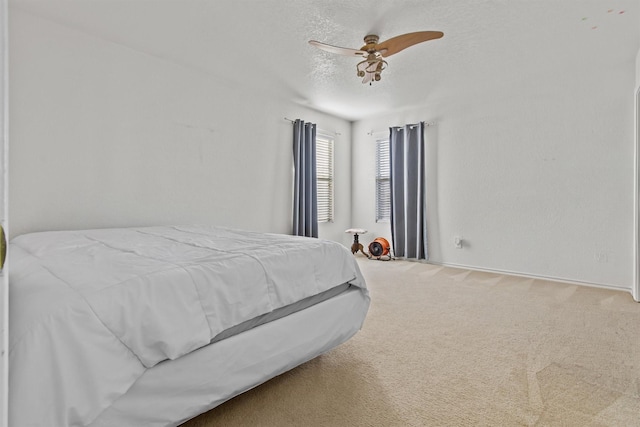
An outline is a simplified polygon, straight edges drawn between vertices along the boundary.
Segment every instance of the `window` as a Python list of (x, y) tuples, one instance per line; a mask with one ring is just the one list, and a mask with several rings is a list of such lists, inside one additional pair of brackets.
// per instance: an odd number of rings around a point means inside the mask
[(334, 200), (333, 166), (334, 162), (334, 139), (324, 134), (316, 134), (316, 165), (318, 222), (332, 222), (334, 218)]
[(390, 190), (390, 169), (389, 146), (389, 140), (387, 139), (376, 141), (376, 222), (386, 222), (390, 221), (390, 207), (391, 203)]

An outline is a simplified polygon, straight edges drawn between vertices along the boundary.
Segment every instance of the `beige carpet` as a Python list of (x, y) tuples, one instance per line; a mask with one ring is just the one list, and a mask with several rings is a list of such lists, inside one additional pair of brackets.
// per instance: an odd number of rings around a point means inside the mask
[(332, 351), (268, 382), (184, 424), (189, 427), (238, 426), (640, 426), (640, 304), (634, 302), (628, 293), (448, 268), (402, 261), (379, 262), (362, 258), (360, 264), (372, 294), (372, 305), (364, 327), (353, 339)]

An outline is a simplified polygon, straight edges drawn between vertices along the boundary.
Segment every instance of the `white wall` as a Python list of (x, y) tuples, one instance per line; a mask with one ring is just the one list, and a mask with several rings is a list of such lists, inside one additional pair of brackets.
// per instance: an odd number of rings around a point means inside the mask
[(13, 9), (10, 16), (11, 157), (10, 162), (10, 208), (13, 236), (30, 231), (178, 223), (202, 223), (235, 226), (257, 230), (287, 233), (291, 231), (292, 155), (292, 124), (283, 118), (300, 119), (317, 123), (319, 128), (340, 133), (336, 137), (336, 223), (320, 225), (320, 236), (348, 243), (344, 230), (350, 226), (350, 158), (351, 123), (308, 109), (251, 86), (240, 87), (232, 82), (149, 55)]
[[(530, 79), (516, 75), (502, 86), (478, 84), (477, 92), (458, 97), (424, 95), (428, 106), (395, 112), (353, 124), (282, 99), (257, 86), (238, 85), (16, 10), (10, 10), (10, 74), (11, 104), (10, 211), (12, 236), (39, 230), (177, 223), (210, 223), (287, 233), (291, 222), (291, 125), (284, 117), (315, 121), (320, 129), (339, 132), (336, 138), (336, 223), (320, 225), (321, 236), (350, 244), (344, 229), (357, 225), (371, 231), (361, 239), (365, 244), (378, 235), (389, 237), (388, 225), (374, 223), (374, 142), (368, 131), (386, 131), (389, 126), (425, 120), (437, 122), (425, 132), (429, 141), (429, 225), (431, 261), (629, 288), (632, 279), (633, 133), (633, 107), (629, 93), (635, 82), (634, 64), (614, 64), (603, 71), (541, 76)], [(453, 248), (455, 235), (463, 236), (467, 244), (461, 251)]]
[[(7, 171), (8, 125), (8, 105), (7, 101), (8, 95), (8, 68), (7, 64), (8, 56), (8, 34), (6, 30), (8, 21), (8, 1), (0, 0), (0, 122), (0, 223), (4, 230), (8, 230), (7, 205), (7, 179), (8, 175)], [(3, 265), (0, 269), (0, 427), (8, 426), (8, 349), (9, 321), (8, 317), (9, 301), (9, 293), (8, 289), (9, 283), (8, 267)]]
[(636, 301), (640, 302), (640, 273), (638, 270), (640, 267), (640, 259), (638, 258), (640, 253), (640, 236), (637, 234), (640, 233), (640, 217), (639, 213), (640, 207), (638, 205), (640, 198), (638, 191), (640, 184), (638, 181), (639, 177), (638, 164), (639, 164), (638, 157), (640, 150), (640, 95), (638, 95), (640, 88), (640, 49), (636, 56), (635, 69), (636, 73), (635, 98), (635, 117), (636, 122), (635, 131), (635, 171), (634, 175), (635, 183), (635, 205), (634, 220), (636, 226), (634, 232), (634, 258), (635, 267), (634, 273), (632, 291), (633, 296)]
[(639, 50), (636, 57), (636, 68), (635, 66), (636, 72), (636, 87), (640, 87), (640, 50)]
[[(542, 73), (531, 78), (515, 70), (512, 82), (479, 82), (476, 92), (454, 97), (424, 95), (429, 107), (409, 109), (354, 123), (353, 225), (374, 230), (372, 235), (390, 236), (388, 224), (375, 224), (373, 215), (374, 195), (374, 139), (366, 133), (422, 120), (436, 124), (426, 130), (428, 149), (428, 225), (430, 255), (433, 262), (518, 273), (630, 289), (632, 281), (633, 213), (633, 105), (631, 96), (635, 79), (633, 63), (608, 64), (606, 69), (594, 63), (595, 72), (586, 67), (567, 74)], [(454, 249), (453, 236), (462, 236), (465, 242), (464, 249)]]

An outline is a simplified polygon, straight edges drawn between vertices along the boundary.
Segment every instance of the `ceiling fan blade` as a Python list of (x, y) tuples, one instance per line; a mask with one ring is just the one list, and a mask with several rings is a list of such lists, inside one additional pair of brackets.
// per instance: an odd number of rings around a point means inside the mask
[(318, 48), (331, 53), (349, 56), (364, 56), (368, 53), (361, 50), (339, 47), (320, 42), (311, 39), (308, 43)]
[(382, 56), (387, 57), (399, 52), (413, 45), (423, 42), (443, 37), (443, 32), (437, 31), (422, 31), (420, 32), (416, 32), (400, 35), (387, 40), (376, 45), (376, 50), (380, 52)]

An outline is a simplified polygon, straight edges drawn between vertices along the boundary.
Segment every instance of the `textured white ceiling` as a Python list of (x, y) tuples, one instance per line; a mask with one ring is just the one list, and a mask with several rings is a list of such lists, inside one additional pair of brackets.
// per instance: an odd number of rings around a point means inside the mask
[[(632, 68), (640, 45), (640, 0), (350, 0), (80, 0), (12, 0), (9, 5), (149, 54), (201, 70), (231, 84), (240, 84), (351, 120), (373, 116), (385, 111), (423, 105), (441, 97), (465, 95), (472, 97), (477, 88), (532, 79), (544, 73), (570, 74), (583, 72), (585, 67), (602, 67), (628, 62)], [(365, 34), (374, 33), (384, 40), (400, 34), (424, 30), (444, 31), (444, 38), (414, 46), (391, 57), (380, 82), (364, 86), (356, 75), (357, 58), (333, 55), (310, 46), (306, 41), (313, 39), (344, 47), (361, 48)]]

